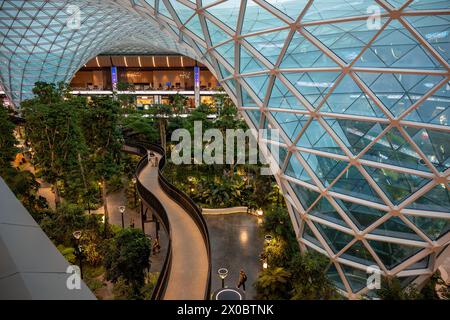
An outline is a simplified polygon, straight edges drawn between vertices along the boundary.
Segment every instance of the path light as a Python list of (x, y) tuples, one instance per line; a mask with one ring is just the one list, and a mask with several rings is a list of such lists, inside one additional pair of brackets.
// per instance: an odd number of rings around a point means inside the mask
[(270, 235), (265, 235), (265, 237), (264, 238), (266, 243), (269, 244), (273, 239), (274, 238)]
[(79, 231), (74, 231), (73, 234), (73, 236), (77, 241), (81, 238), (82, 232), (78, 230)]
[(219, 278), (221, 279), (222, 283), (222, 288), (226, 287), (225, 286), (225, 279), (228, 275), (228, 269), (224, 268), (220, 268), (218, 271)]
[(83, 278), (82, 263), (82, 248), (80, 244), (79, 245), (79, 241), (82, 235), (82, 231), (78, 230), (73, 232), (73, 237), (74, 237), (76, 241), (75, 254), (78, 258), (79, 259), (80, 277)]
[(125, 206), (120, 206), (118, 207), (121, 214), (122, 229), (124, 229), (124, 215), (126, 208)]
[(265, 260), (263, 263), (263, 269), (267, 269), (268, 268), (268, 264)]
[(262, 209), (260, 209), (256, 210), (256, 212), (257, 216), (262, 217), (264, 213)]

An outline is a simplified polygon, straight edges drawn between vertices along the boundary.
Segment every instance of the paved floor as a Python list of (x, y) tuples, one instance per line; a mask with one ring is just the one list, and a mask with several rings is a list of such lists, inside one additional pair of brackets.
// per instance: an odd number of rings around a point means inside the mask
[(202, 300), (207, 286), (208, 264), (207, 250), (200, 231), (192, 218), (176, 203), (164, 193), (159, 184), (158, 177), (158, 168), (148, 165), (139, 176), (140, 181), (159, 199), (165, 208), (168, 214), (172, 236), (172, 262), (168, 284), (164, 298), (164, 300)]
[(248, 214), (230, 214), (226, 215), (204, 215), (207, 223), (211, 241), (212, 263), (212, 276), (211, 291), (213, 292), (221, 286), (221, 281), (216, 273), (218, 269), (224, 267), (229, 270), (229, 274), (224, 284), (229, 287), (235, 287), (238, 283), (240, 269), (244, 269), (248, 277), (246, 285), (246, 300), (254, 299), (256, 293), (253, 284), (256, 280), (261, 267), (259, 256), (263, 248), (264, 239), (260, 232), (256, 217)]

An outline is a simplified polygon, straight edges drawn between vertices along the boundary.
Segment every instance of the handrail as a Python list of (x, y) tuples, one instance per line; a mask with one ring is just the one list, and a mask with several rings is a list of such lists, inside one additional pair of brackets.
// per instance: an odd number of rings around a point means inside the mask
[(148, 156), (146, 148), (137, 144), (131, 143), (126, 143), (126, 145), (137, 150), (138, 151), (124, 150), (124, 151), (142, 156), (142, 157), (137, 166), (135, 172), (137, 192), (141, 200), (145, 202), (148, 206), (153, 208), (157, 213), (162, 223), (162, 224), (168, 235), (168, 246), (167, 252), (161, 271), (151, 295), (151, 300), (161, 300), (163, 297), (166, 289), (169, 276), (169, 271), (171, 267), (172, 259), (172, 241), (170, 223), (165, 209), (157, 197), (156, 197), (139, 181), (139, 175), (148, 163)]
[(162, 172), (166, 162), (166, 157), (164, 149), (160, 146), (155, 144), (143, 142), (135, 142), (127, 141), (126, 144), (131, 147), (141, 148), (159, 153), (162, 157), (159, 162), (158, 179), (163, 190), (189, 214), (194, 221), (201, 232), (204, 241), (206, 246), (208, 259), (208, 271), (207, 286), (205, 294), (205, 300), (210, 299), (211, 287), (211, 255), (209, 234), (206, 222), (202, 214), (201, 210), (190, 197), (170, 183), (164, 176)]

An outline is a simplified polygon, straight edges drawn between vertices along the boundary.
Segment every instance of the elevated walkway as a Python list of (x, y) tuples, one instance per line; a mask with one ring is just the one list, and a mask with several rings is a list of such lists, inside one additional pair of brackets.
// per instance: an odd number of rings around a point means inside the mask
[[(162, 292), (154, 297), (155, 299), (170, 300), (200, 300), (209, 299), (210, 291), (210, 279), (211, 267), (209, 237), (200, 209), (189, 198), (167, 182), (162, 175), (160, 170), (164, 165), (165, 160), (158, 147), (135, 145), (127, 143), (123, 151), (144, 155), (138, 167), (136, 174), (138, 182), (138, 189), (140, 197), (145, 205), (153, 208), (160, 217), (169, 234), (170, 244), (166, 265), (166, 269), (161, 272), (160, 280), (165, 283), (158, 284), (156, 290)], [(151, 150), (155, 156), (149, 161), (147, 150)]]

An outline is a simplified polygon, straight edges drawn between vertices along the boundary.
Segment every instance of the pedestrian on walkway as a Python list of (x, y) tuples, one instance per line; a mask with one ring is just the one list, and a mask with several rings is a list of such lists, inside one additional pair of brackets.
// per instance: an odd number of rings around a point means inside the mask
[(160, 246), (158, 238), (156, 238), (153, 243), (152, 250), (152, 251), (154, 255), (160, 252), (161, 248), (161, 246)]
[(239, 277), (239, 281), (237, 286), (239, 289), (242, 285), (244, 292), (246, 289), (245, 284), (247, 280), (247, 276), (243, 269), (241, 269)]

